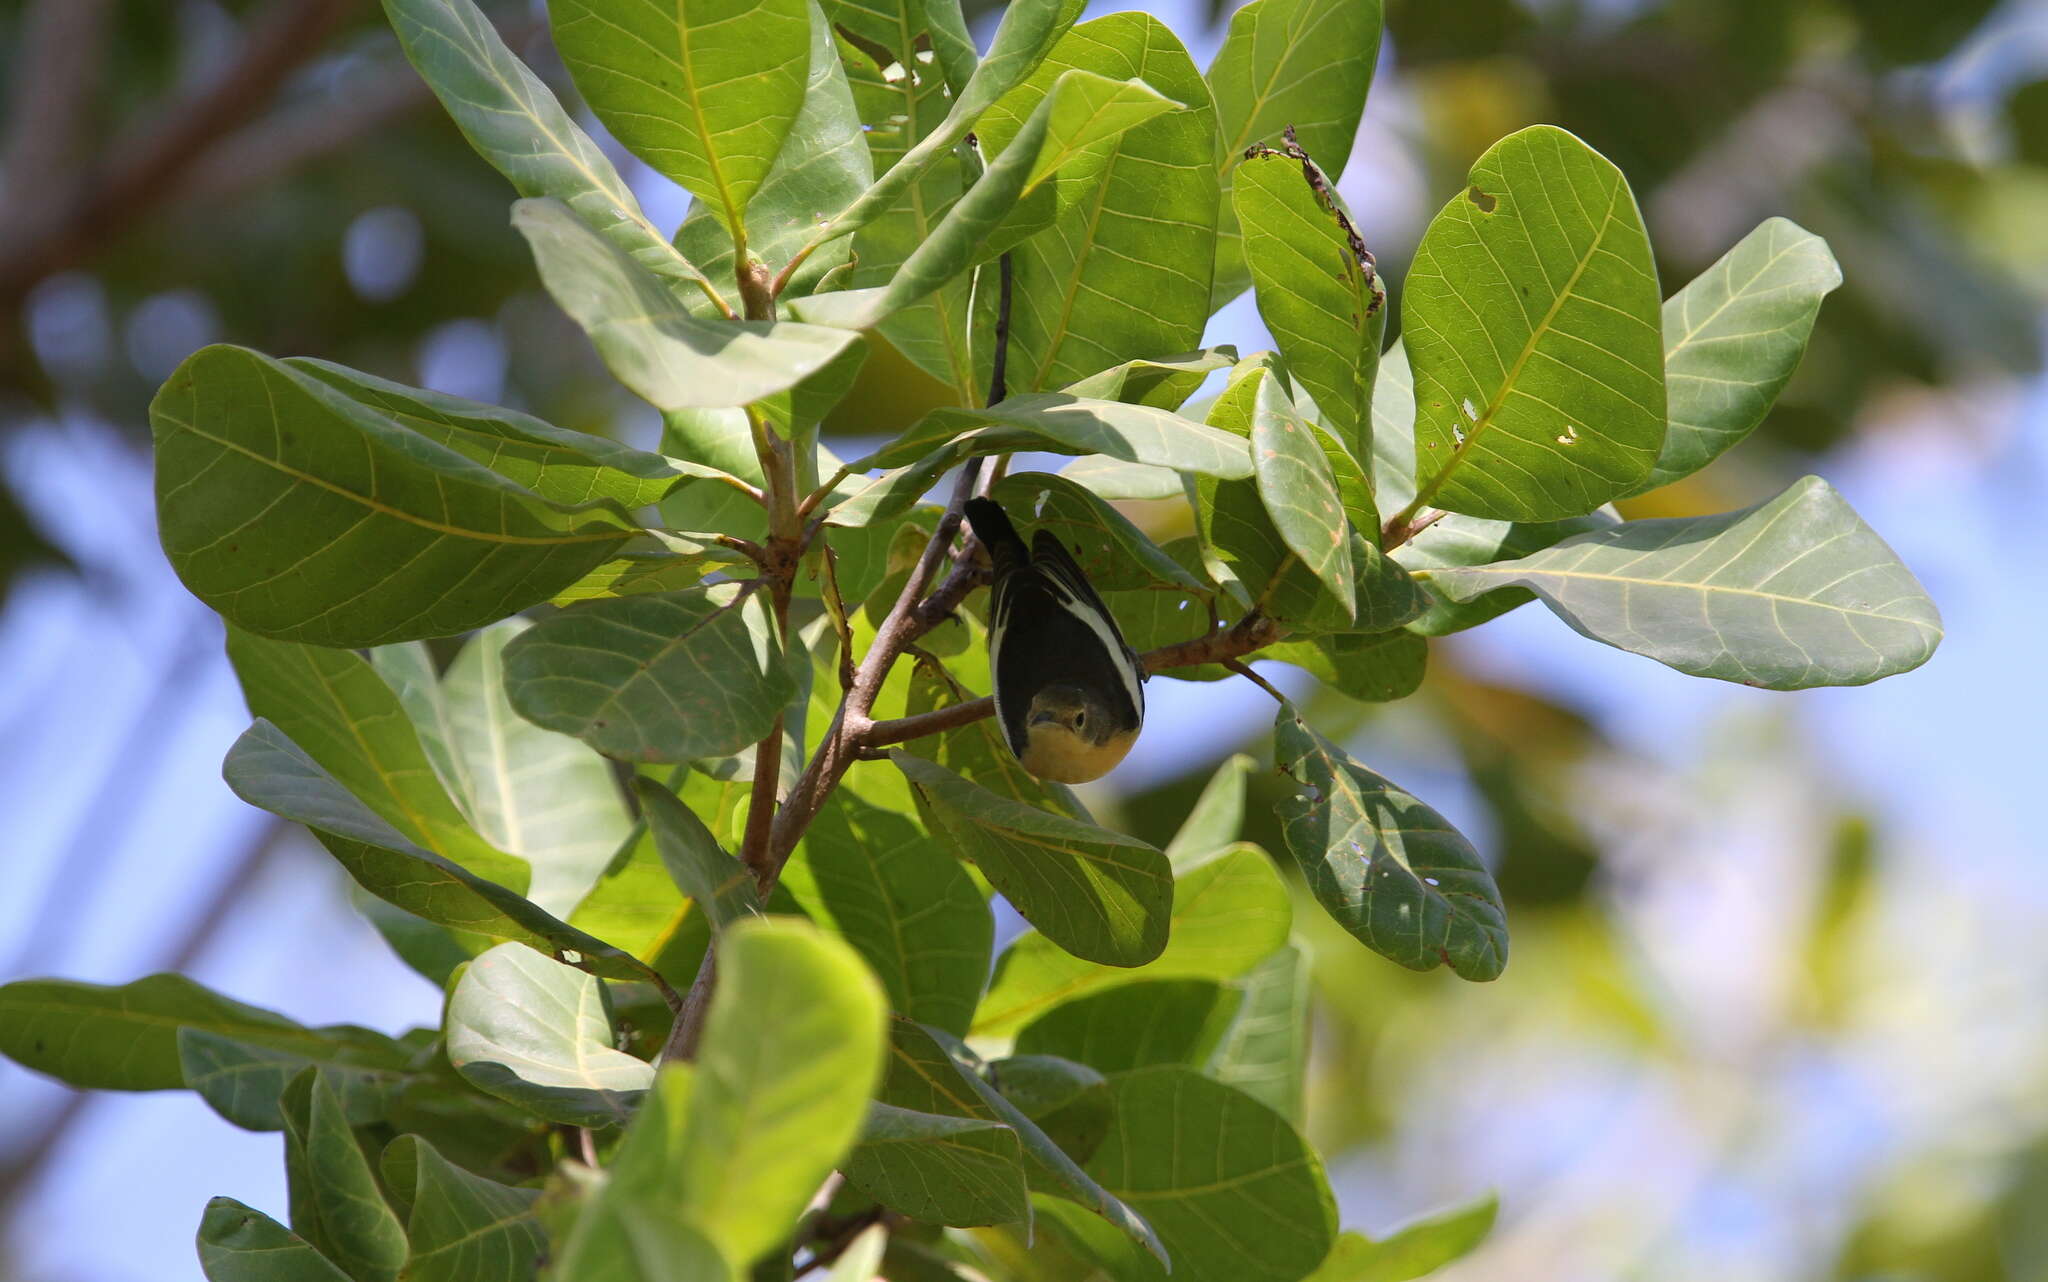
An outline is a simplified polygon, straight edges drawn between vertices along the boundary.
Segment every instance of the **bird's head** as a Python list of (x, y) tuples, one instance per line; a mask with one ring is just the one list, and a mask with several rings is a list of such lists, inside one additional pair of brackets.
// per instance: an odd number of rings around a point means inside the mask
[(1137, 738), (1137, 728), (1125, 723), (1099, 694), (1074, 684), (1054, 684), (1037, 692), (1025, 718), (1027, 745), (1019, 760), (1034, 777), (1062, 783), (1080, 783), (1099, 778), (1119, 764)]

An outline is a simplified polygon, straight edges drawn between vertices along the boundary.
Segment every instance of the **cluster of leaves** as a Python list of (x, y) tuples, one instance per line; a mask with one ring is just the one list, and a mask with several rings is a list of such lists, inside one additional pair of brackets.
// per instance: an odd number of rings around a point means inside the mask
[[(1341, 1234), (1319, 1159), (1300, 1134), (1308, 995), (1285, 882), (1266, 852), (1237, 842), (1247, 761), (1229, 762), (1164, 851), (1095, 824), (1073, 793), (1023, 776), (986, 717), (985, 626), (957, 513), (923, 500), (966, 461), (1030, 450), (1078, 457), (1064, 474), (987, 472), (1010, 509), (1071, 545), (1154, 670), (1203, 681), (1254, 652), (1293, 662), (1364, 701), (1412, 693), (1434, 637), (1539, 597), (1581, 633), (1691, 673), (1780, 689), (1870, 681), (1923, 662), (1940, 636), (1934, 607), (1877, 536), (1818, 479), (1742, 513), (1624, 522), (1606, 505), (1699, 469), (1754, 428), (1797, 363), (1835, 264), (1818, 239), (1773, 219), (1666, 302), (1631, 191), (1617, 169), (1563, 130), (1534, 127), (1495, 144), (1431, 225), (1404, 290), (1404, 343), (1383, 351), (1389, 307), (1326, 165), (1349, 151), (1380, 42), (1378, 6), (1353, 0), (1253, 0), (1205, 74), (1163, 24), (1137, 13), (1076, 24), (1075, 0), (1017, 0), (980, 56), (953, 0), (554, 0), (555, 41), (590, 108), (622, 142), (697, 198), (674, 240), (659, 235), (602, 153), (468, 0), (385, 0), (400, 41), (467, 137), (521, 192), (513, 213), (547, 287), (620, 381), (664, 414), (658, 454), (323, 362), (213, 346), (184, 362), (154, 403), (161, 539), (183, 582), (229, 621), (229, 650), (255, 718), (224, 766), (238, 796), (313, 831), (400, 957), (448, 990), (444, 1024), (394, 1039), (357, 1028), (310, 1029), (164, 975), (115, 989), (44, 980), (0, 988), (0, 1051), (86, 1087), (195, 1090), (232, 1123), (286, 1134), (291, 1224), (217, 1199), (199, 1233), (210, 1278), (716, 1278), (831, 1264), (837, 1276), (1074, 1278), (1385, 1279), (1416, 1276), (1471, 1246), (1492, 1216), (1485, 1203), (1381, 1243)], [(1319, 905), (1359, 941), (1401, 965), (1491, 980), (1508, 957), (1502, 898), (1478, 852), (1428, 805), (1354, 759), (1283, 702), (1274, 726), (1285, 844)], [(957, 399), (848, 463), (816, 437), (880, 342), (942, 379)], [(1279, 352), (1193, 351), (1209, 315), (1250, 286)], [(1111, 502), (1183, 500), (1193, 534), (1158, 545)], [(992, 958), (994, 892), (1034, 927)], [(1224, 386), (1198, 419), (1187, 402), (1216, 373)], [(471, 632), (452, 657), (427, 641)]]

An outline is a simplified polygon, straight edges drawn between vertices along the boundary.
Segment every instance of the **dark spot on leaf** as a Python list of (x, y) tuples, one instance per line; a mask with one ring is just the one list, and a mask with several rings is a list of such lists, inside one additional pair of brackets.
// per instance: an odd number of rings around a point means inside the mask
[(1498, 203), (1496, 198), (1480, 189), (1476, 185), (1469, 188), (1467, 194), (1467, 199), (1485, 213), (1491, 213), (1495, 211)]

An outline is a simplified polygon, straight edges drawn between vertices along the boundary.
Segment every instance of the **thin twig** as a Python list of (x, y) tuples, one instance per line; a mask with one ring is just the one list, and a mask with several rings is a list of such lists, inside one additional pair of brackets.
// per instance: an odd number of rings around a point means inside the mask
[(1261, 688), (1283, 706), (1289, 702), (1283, 694), (1256, 672), (1237, 658), (1224, 658), (1219, 661), (1225, 668), (1251, 681)]
[(1382, 550), (1390, 552), (1406, 543), (1448, 514), (1440, 509), (1422, 507), (1418, 504), (1412, 504), (1387, 522), (1381, 533)]

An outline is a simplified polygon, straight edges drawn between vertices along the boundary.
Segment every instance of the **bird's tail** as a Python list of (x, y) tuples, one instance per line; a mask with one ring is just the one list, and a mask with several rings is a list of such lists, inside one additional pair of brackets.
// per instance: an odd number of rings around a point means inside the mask
[(976, 496), (965, 503), (965, 515), (977, 538), (988, 548), (996, 575), (999, 579), (1011, 570), (1027, 564), (1032, 560), (1029, 547), (1020, 536), (1000, 505), (991, 499)]

